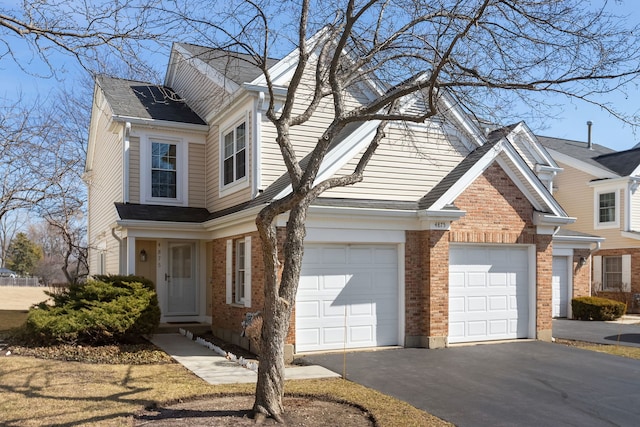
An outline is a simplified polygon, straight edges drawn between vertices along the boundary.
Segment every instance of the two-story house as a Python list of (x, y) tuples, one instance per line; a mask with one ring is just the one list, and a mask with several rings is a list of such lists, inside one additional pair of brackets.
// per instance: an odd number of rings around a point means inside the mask
[[(363, 183), (329, 191), (311, 206), (307, 222), (303, 268), (288, 340), (288, 352), (397, 345), (436, 348), (452, 343), (521, 338), (551, 339), (553, 304), (567, 308), (570, 296), (590, 293), (590, 253), (599, 239), (563, 229), (576, 219), (568, 215), (551, 193), (554, 175), (560, 169), (523, 123), (488, 134), (464, 113), (451, 96), (441, 95), (442, 115), (423, 124), (390, 123), (383, 141), (369, 165)], [(262, 206), (289, 193), (289, 183), (275, 138), (274, 127), (264, 116), (268, 95), (263, 77), (241, 54), (178, 43), (173, 47), (164, 86), (100, 76), (96, 80), (86, 171), (89, 193), (90, 273), (140, 274), (155, 281), (164, 322), (205, 321), (218, 336), (238, 341), (245, 313), (260, 311), (263, 299), (260, 244), (254, 220)], [(348, 126), (331, 148), (320, 170), (321, 178), (351, 170), (375, 131), (377, 123), (365, 122)], [(297, 153), (305, 157), (331, 118), (322, 106), (306, 125), (294, 128)], [(269, 64), (270, 73), (283, 95), (296, 64), (294, 54)], [(350, 94), (353, 106), (365, 104), (387, 89), (384, 84), (366, 80)], [(415, 99), (411, 108), (421, 108)]]
[(640, 295), (640, 194), (637, 190), (640, 183), (640, 147), (618, 152), (594, 143), (539, 136), (540, 142), (563, 169), (554, 182), (554, 196), (577, 220), (574, 224), (567, 225), (567, 229), (585, 233), (596, 234), (605, 238), (600, 247), (593, 254), (593, 267), (592, 289), (596, 292), (628, 302), (628, 309), (636, 309), (640, 300), (633, 296)]

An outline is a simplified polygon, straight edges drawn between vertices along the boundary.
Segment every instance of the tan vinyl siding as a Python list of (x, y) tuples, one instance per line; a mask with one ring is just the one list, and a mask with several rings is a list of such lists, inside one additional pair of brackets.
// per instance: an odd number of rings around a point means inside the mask
[(188, 200), (191, 207), (205, 207), (205, 180), (206, 182), (205, 174), (206, 172), (205, 167), (206, 163), (205, 158), (205, 146), (202, 144), (189, 143), (188, 145), (189, 165), (189, 182), (188, 186), (189, 190)]
[[(422, 197), (462, 160), (466, 151), (455, 137), (446, 135), (439, 126), (434, 125), (429, 129), (415, 130), (411, 132), (399, 126), (392, 126), (387, 131), (387, 136), (366, 168), (363, 181), (355, 185), (328, 191), (322, 196), (331, 197), (349, 197), (384, 200), (398, 200), (415, 201)], [(353, 172), (362, 153), (359, 154), (335, 175), (339, 176)]]
[(136, 137), (130, 137), (129, 162), (129, 168), (130, 172), (129, 177), (129, 199), (131, 203), (140, 203), (141, 198), (140, 197), (140, 139)]
[[(251, 112), (253, 105), (251, 100), (239, 106), (229, 115), (230, 119), (222, 123), (222, 129), (218, 126), (211, 126), (206, 145), (206, 167), (208, 175), (206, 185), (206, 208), (213, 212), (232, 207), (251, 199), (252, 194), (253, 166), (254, 119)], [(243, 120), (246, 119), (247, 169), (247, 185), (238, 187), (236, 191), (231, 190), (226, 192), (221, 197), (220, 178), (220, 150), (221, 150), (219, 142), (220, 132), (225, 132)]]
[(176, 52), (175, 57), (177, 58), (173, 78), (170, 83), (173, 89), (182, 97), (187, 100), (190, 107), (204, 120), (213, 112), (218, 110), (220, 106), (229, 101), (229, 95), (226, 91), (204, 75), (194, 67), (192, 61), (185, 61), (183, 57)]
[(565, 170), (558, 174), (554, 180), (554, 196), (556, 199), (569, 215), (578, 219), (575, 222), (564, 227), (568, 229), (581, 232), (594, 234), (594, 193), (592, 188), (588, 186), (589, 182), (595, 178), (594, 176), (565, 164), (559, 163), (559, 166)]
[[(309, 120), (301, 126), (297, 126), (290, 129), (291, 140), (294, 145), (297, 157), (301, 159), (307, 154), (312, 151), (316, 144), (318, 139), (322, 135), (334, 118), (333, 102), (331, 98), (325, 98)], [(262, 121), (262, 171), (261, 178), (263, 190), (287, 171), (283, 161), (281, 153), (276, 141), (277, 134), (274, 126), (267, 120)], [(313, 95), (313, 87), (302, 84), (296, 95), (296, 105), (294, 109), (294, 115), (300, 114), (304, 112)], [(360, 91), (351, 90), (345, 93), (345, 102), (347, 109), (362, 105), (368, 102), (364, 94)], [(312, 70), (309, 66), (302, 81), (315, 82), (315, 77)]]
[(558, 174), (554, 181), (554, 196), (569, 215), (577, 218), (576, 222), (562, 227), (567, 229), (600, 236), (606, 239), (602, 244), (602, 249), (609, 249), (629, 247), (640, 247), (640, 241), (622, 237), (621, 232), (625, 223), (625, 198), (624, 191), (619, 190), (620, 227), (594, 229), (595, 199), (596, 190), (588, 185), (596, 177), (563, 163), (558, 163), (564, 170)]
[(119, 248), (111, 233), (111, 227), (118, 217), (113, 203), (122, 201), (123, 154), (122, 135), (122, 126), (116, 126), (114, 132), (109, 131), (111, 112), (106, 106), (102, 111), (94, 106), (93, 114), (98, 116), (96, 123), (96, 134), (93, 167), (88, 185), (88, 203), (91, 214), (88, 225), (89, 237), (89, 244), (93, 253), (90, 258), (95, 263), (90, 266), (91, 274), (95, 273), (97, 266), (97, 245), (106, 243), (107, 252), (106, 265), (108, 273), (118, 273), (118, 252)]

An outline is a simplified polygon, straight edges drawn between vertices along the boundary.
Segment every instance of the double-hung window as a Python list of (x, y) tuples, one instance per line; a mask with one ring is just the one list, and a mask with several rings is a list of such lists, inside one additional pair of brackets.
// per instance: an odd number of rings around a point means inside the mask
[(607, 190), (603, 191), (596, 191), (594, 195), (594, 228), (598, 229), (609, 228), (614, 228), (619, 226), (620, 216), (620, 207), (619, 190), (615, 189)]
[(152, 142), (151, 165), (151, 196), (154, 198), (169, 198), (173, 199), (177, 198), (177, 145), (172, 143)]
[(622, 256), (606, 256), (602, 258), (602, 267), (603, 289), (621, 289), (623, 284), (623, 275)]
[(600, 223), (610, 223), (615, 222), (616, 218), (616, 201), (615, 192), (611, 192), (607, 193), (599, 193), (599, 209), (598, 214)]
[(247, 174), (247, 148), (246, 123), (242, 122), (226, 132), (222, 135), (223, 143), (223, 148), (222, 177), (224, 186), (232, 184), (245, 178)]
[(251, 236), (246, 236), (243, 238), (226, 240), (226, 303), (247, 307), (251, 307)]

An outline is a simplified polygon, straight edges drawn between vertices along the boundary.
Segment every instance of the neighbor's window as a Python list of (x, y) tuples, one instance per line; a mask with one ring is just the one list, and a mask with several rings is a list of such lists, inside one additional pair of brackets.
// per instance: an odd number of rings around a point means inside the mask
[(246, 126), (244, 121), (223, 135), (223, 181), (224, 185), (228, 185), (241, 179), (246, 176), (247, 159), (246, 148)]
[(612, 223), (616, 222), (616, 201), (615, 192), (608, 193), (603, 193), (599, 194), (599, 211), (598, 213), (599, 223)]
[(151, 193), (152, 197), (165, 198), (177, 198), (177, 144), (154, 142), (152, 144), (151, 181), (152, 191)]
[(245, 296), (245, 274), (246, 270), (245, 265), (246, 265), (245, 254), (245, 240), (236, 240), (235, 251), (236, 256), (235, 277), (235, 303), (243, 303)]
[(609, 256), (607, 257), (603, 257), (602, 263), (603, 285), (603, 289), (621, 289), (622, 285), (622, 256)]

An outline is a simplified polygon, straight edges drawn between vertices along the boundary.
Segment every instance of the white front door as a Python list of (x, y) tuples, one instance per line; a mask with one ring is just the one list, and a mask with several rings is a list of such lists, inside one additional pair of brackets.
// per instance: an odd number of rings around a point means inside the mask
[(553, 256), (552, 277), (552, 302), (552, 317), (567, 317), (568, 301), (568, 266), (567, 257), (563, 256)]
[(169, 272), (167, 276), (167, 308), (165, 316), (182, 316), (197, 315), (197, 287), (195, 263), (196, 262), (195, 251), (195, 244), (191, 242), (169, 242)]

